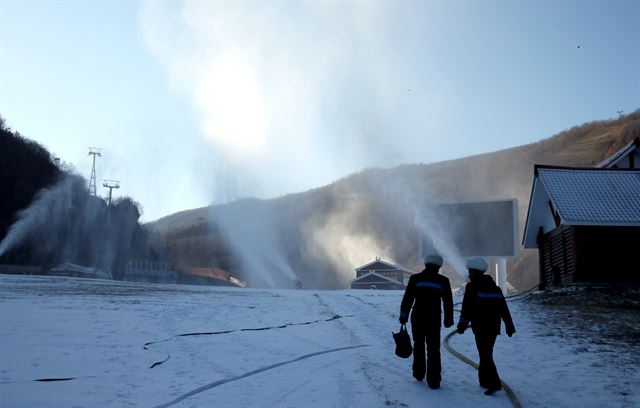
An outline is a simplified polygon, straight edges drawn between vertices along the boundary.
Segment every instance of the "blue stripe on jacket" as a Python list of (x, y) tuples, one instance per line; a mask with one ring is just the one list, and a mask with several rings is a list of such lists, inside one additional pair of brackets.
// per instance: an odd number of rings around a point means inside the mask
[(417, 282), (416, 285), (416, 287), (430, 287), (442, 290), (443, 288), (444, 287), (440, 284), (432, 282)]
[(488, 298), (498, 299), (502, 299), (503, 297), (504, 296), (500, 293), (488, 293), (478, 292), (477, 295), (480, 298), (485, 298), (490, 299)]

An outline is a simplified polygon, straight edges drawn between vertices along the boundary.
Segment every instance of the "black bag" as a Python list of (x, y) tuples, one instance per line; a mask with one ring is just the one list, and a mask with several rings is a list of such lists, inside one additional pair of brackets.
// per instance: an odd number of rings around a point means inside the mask
[(406, 324), (401, 324), (400, 332), (396, 333), (392, 333), (394, 340), (396, 344), (395, 354), (402, 358), (409, 358), (412, 354), (413, 349), (411, 343), (411, 339), (406, 329)]

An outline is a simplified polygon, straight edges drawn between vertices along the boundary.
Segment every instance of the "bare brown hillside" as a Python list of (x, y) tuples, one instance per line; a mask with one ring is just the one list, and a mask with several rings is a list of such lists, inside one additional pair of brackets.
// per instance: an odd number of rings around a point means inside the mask
[[(418, 267), (416, 256), (416, 232), (408, 214), (414, 206), (422, 206), (426, 202), (483, 200), (515, 197), (519, 200), (520, 236), (523, 229), (533, 177), (533, 165), (594, 166), (640, 135), (640, 110), (615, 120), (593, 122), (578, 126), (535, 143), (490, 153), (430, 164), (403, 165), (395, 168), (365, 170), (323, 187), (270, 200), (245, 200), (225, 205), (190, 210), (171, 215), (151, 224), (157, 253), (169, 258), (170, 262), (198, 266), (221, 267), (257, 286), (272, 285), (268, 280), (287, 288), (292, 275), (306, 287), (333, 288), (345, 287), (358, 263), (378, 254), (409, 266)], [(537, 283), (537, 253), (526, 250), (509, 265), (509, 282), (521, 289), (529, 288)], [(254, 277), (255, 271), (261, 268), (283, 270), (273, 276)]]

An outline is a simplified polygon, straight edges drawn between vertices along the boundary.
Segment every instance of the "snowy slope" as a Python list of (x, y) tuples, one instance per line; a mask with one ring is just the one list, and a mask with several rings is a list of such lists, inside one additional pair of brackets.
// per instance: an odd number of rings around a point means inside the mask
[[(147, 407), (162, 406), (189, 407), (446, 407), (505, 407), (512, 406), (504, 391), (487, 398), (477, 384), (475, 371), (443, 349), (443, 388), (434, 391), (411, 377), (411, 361), (394, 356), (391, 332), (397, 330), (397, 315), (402, 291), (321, 291), (259, 290), (193, 286), (148, 285), (81, 279), (0, 275), (0, 407)], [(525, 406), (566, 407), (640, 406), (640, 380), (635, 359), (610, 359), (614, 350), (605, 345), (593, 347), (588, 338), (552, 336), (545, 324), (545, 309), (534, 302), (521, 301), (510, 304), (518, 332), (512, 339), (501, 335), (496, 344), (496, 360), (500, 374)], [(452, 337), (452, 346), (476, 361), (476, 352), (471, 333)], [(65, 381), (37, 381), (33, 380), (71, 378)]]

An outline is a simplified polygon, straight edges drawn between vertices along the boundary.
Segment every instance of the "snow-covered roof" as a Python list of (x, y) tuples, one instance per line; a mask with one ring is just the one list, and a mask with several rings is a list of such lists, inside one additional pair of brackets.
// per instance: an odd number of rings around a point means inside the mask
[(523, 243), (526, 248), (537, 248), (536, 238), (538, 229), (542, 227), (545, 234), (559, 225), (640, 226), (640, 169), (571, 168), (535, 165), (535, 175), (525, 228)]
[(546, 169), (538, 169), (540, 179), (548, 192), (562, 219), (566, 223), (577, 223), (636, 224), (640, 225), (640, 170), (632, 171), (595, 170)]
[[(354, 283), (360, 281), (365, 281), (368, 283), (376, 282), (385, 283), (401, 283), (394, 279), (378, 274), (374, 272), (370, 272), (368, 273), (363, 275), (350, 281), (350, 283)], [(370, 278), (374, 278), (378, 280), (373, 280)]]
[[(597, 165), (598, 168), (608, 168), (619, 167), (618, 164), (631, 155), (635, 154), (637, 155), (640, 150), (640, 138), (636, 137), (635, 139), (630, 142), (621, 149)], [(640, 163), (637, 163), (636, 167), (640, 165)], [(625, 165), (620, 167), (626, 167)]]
[(355, 269), (356, 271), (371, 270), (399, 270), (411, 273), (415, 273), (416, 272), (409, 269), (399, 265), (376, 258), (375, 260), (368, 263)]

